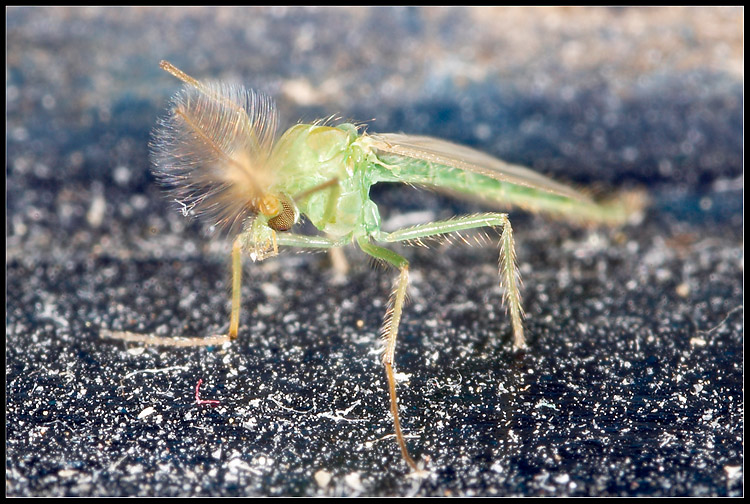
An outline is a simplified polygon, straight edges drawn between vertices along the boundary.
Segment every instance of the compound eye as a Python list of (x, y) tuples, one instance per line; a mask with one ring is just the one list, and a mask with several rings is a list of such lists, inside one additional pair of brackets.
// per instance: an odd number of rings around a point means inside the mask
[(281, 208), (280, 212), (274, 217), (268, 220), (268, 226), (277, 231), (288, 231), (295, 223), (297, 219), (297, 211), (293, 204), (285, 197), (280, 197), (279, 201)]

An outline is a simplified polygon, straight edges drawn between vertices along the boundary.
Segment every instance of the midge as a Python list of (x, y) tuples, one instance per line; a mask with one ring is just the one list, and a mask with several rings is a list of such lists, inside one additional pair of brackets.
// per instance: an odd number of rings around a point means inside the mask
[[(398, 134), (366, 134), (353, 125), (297, 124), (276, 139), (277, 113), (272, 99), (240, 86), (195, 80), (164, 60), (159, 66), (186, 84), (172, 100), (170, 113), (162, 119), (154, 134), (153, 149), (154, 171), (178, 202), (207, 219), (210, 224), (237, 233), (232, 249), (232, 302), (228, 334), (206, 338), (167, 338), (116, 331), (102, 331), (102, 337), (170, 346), (216, 345), (238, 338), (243, 253), (256, 262), (277, 255), (280, 246), (314, 249), (331, 249), (354, 243), (365, 253), (389, 265), (398, 272), (381, 332), (384, 343), (382, 361), (386, 372), (396, 438), (405, 461), (416, 471), (418, 466), (410, 456), (400, 426), (393, 366), (397, 336), (409, 279), (409, 263), (403, 256), (375, 243), (414, 242), (481, 227), (498, 228), (500, 236), (499, 275), (504, 291), (504, 303), (512, 324), (514, 348), (525, 348), (519, 273), (517, 269), (512, 228), (507, 213), (481, 213), (413, 226), (388, 233), (382, 231), (378, 207), (369, 197), (370, 187), (381, 182), (404, 183), (447, 190), (503, 206), (515, 205), (526, 210), (585, 223), (623, 224), (640, 203), (628, 197), (600, 205), (585, 195), (523, 167), (510, 164), (472, 149), (429, 137)], [(321, 232), (315, 235), (298, 234), (293, 229), (303, 216)]]

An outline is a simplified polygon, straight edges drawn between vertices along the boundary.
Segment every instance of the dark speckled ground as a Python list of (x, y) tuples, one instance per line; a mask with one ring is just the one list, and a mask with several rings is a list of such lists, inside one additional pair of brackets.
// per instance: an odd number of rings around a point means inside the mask
[[(569, 10), (279, 9), (265, 10), (13, 9), (8, 10), (7, 145), (6, 494), (11, 496), (106, 495), (445, 495), (738, 496), (744, 494), (742, 72), (741, 11), (730, 9)], [(529, 351), (511, 353), (509, 322), (501, 309), (494, 248), (399, 249), (412, 261), (412, 282), (397, 354), (402, 416), (412, 452), (431, 472), (422, 480), (411, 478), (393, 440), (377, 334), (394, 274), (375, 268), (354, 249), (346, 250), (353, 269), (343, 281), (331, 272), (325, 255), (291, 254), (246, 268), (240, 340), (225, 349), (146, 349), (99, 340), (100, 327), (171, 334), (205, 334), (225, 330), (228, 320), (228, 243), (206, 237), (198, 223), (187, 223), (163, 198), (148, 171), (148, 133), (177, 84), (156, 66), (163, 57), (199, 77), (237, 78), (276, 96), (287, 122), (335, 114), (372, 122), (371, 130), (428, 134), (466, 143), (573, 183), (647, 187), (654, 201), (641, 224), (616, 231), (582, 229), (512, 211), (524, 289)], [(436, 219), (477, 210), (477, 205), (407, 188), (378, 188), (372, 193), (386, 220), (427, 209)], [(201, 397), (221, 401), (218, 407), (195, 404), (195, 385), (201, 379)]]

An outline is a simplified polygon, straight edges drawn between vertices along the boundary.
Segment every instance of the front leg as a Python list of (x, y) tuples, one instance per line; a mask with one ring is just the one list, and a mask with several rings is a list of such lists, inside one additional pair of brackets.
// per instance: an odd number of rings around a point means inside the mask
[(239, 329), (241, 298), (242, 254), (243, 250), (251, 250), (251, 259), (259, 261), (278, 254), (278, 245), (317, 249), (329, 249), (341, 244), (324, 237), (301, 235), (286, 232), (278, 234), (272, 229), (268, 243), (255, 243), (250, 232), (241, 233), (235, 240), (232, 249), (232, 289), (230, 322), (228, 334), (208, 337), (161, 337), (150, 334), (143, 334), (124, 331), (112, 331), (105, 329), (100, 330), (100, 337), (157, 346), (218, 346), (237, 338)]
[(232, 286), (232, 303), (229, 333), (229, 338), (234, 340), (237, 336), (239, 325), (241, 281), (242, 270), (241, 255), (243, 249), (250, 250), (253, 261), (260, 261), (278, 254), (278, 245), (302, 248), (323, 249), (329, 249), (338, 245), (336, 241), (324, 237), (304, 235), (285, 232), (277, 233), (273, 230), (269, 229), (271, 237), (268, 243), (259, 243), (253, 239), (254, 234), (251, 230), (242, 234), (234, 241), (232, 255), (233, 275)]

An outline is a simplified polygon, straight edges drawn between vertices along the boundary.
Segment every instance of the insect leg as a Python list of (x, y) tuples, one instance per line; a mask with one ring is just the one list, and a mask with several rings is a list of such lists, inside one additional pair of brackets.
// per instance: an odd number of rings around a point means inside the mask
[(111, 331), (104, 329), (99, 332), (101, 337), (158, 346), (217, 346), (237, 338), (239, 323), (241, 280), (242, 269), (241, 264), (241, 244), (239, 236), (233, 244), (232, 253), (232, 302), (229, 331), (227, 335), (217, 335), (206, 338), (200, 337), (160, 337), (149, 334), (142, 334), (124, 331)]
[[(232, 250), (232, 301), (229, 330), (227, 335), (216, 335), (208, 337), (161, 337), (150, 334), (144, 334), (125, 331), (113, 331), (106, 329), (100, 329), (100, 337), (104, 339), (113, 339), (156, 346), (176, 346), (183, 347), (206, 346), (218, 346), (237, 338), (239, 327), (240, 307), (241, 303), (242, 249), (248, 247), (252, 248), (252, 244), (248, 239), (247, 234), (241, 234), (234, 242)], [(292, 246), (296, 247), (326, 249), (340, 245), (338, 242), (322, 237), (280, 233), (277, 239), (278, 245)]]
[(384, 261), (399, 269), (399, 276), (391, 296), (381, 333), (385, 343), (382, 361), (385, 367), (389, 386), (390, 401), (396, 436), (403, 458), (414, 471), (418, 470), (417, 465), (409, 454), (401, 429), (399, 417), (394, 373), (393, 368), (396, 340), (408, 283), (408, 274), (409, 264), (407, 260), (396, 253), (373, 244), (365, 239), (360, 239), (358, 242), (361, 249), (371, 256)]
[(526, 348), (522, 320), (524, 314), (521, 303), (520, 286), (521, 282), (516, 262), (515, 248), (512, 229), (507, 213), (483, 213), (409, 227), (389, 233), (381, 233), (378, 237), (379, 241), (392, 242), (416, 240), (481, 227), (502, 227), (500, 245), (499, 266), (501, 282), (505, 289), (504, 300), (511, 319), (514, 337), (514, 347), (518, 349)]
[(305, 235), (284, 232), (277, 235), (278, 244), (280, 245), (301, 248), (324, 249), (328, 249), (344, 245), (344, 244), (326, 237)]
[(346, 257), (341, 248), (330, 248), (329, 251), (329, 257), (331, 261), (333, 268), (338, 275), (345, 276), (349, 269), (349, 264)]
[[(240, 234), (234, 243), (232, 253), (232, 303), (229, 333), (229, 338), (233, 340), (237, 337), (239, 326), (239, 319), (241, 300), (241, 278), (242, 272), (241, 253), (243, 248), (250, 250), (261, 250), (266, 246), (265, 244), (259, 249), (252, 240), (252, 232)], [(262, 260), (277, 254), (279, 245), (306, 248), (328, 249), (336, 246), (337, 242), (324, 237), (312, 236), (289, 233), (273, 233), (273, 253), (261, 253), (254, 256), (254, 260)]]
[(242, 273), (241, 250), (241, 244), (239, 236), (234, 242), (232, 250), (232, 297), (230, 323), (228, 335), (231, 340), (236, 339), (238, 335), (241, 298), (241, 279)]

